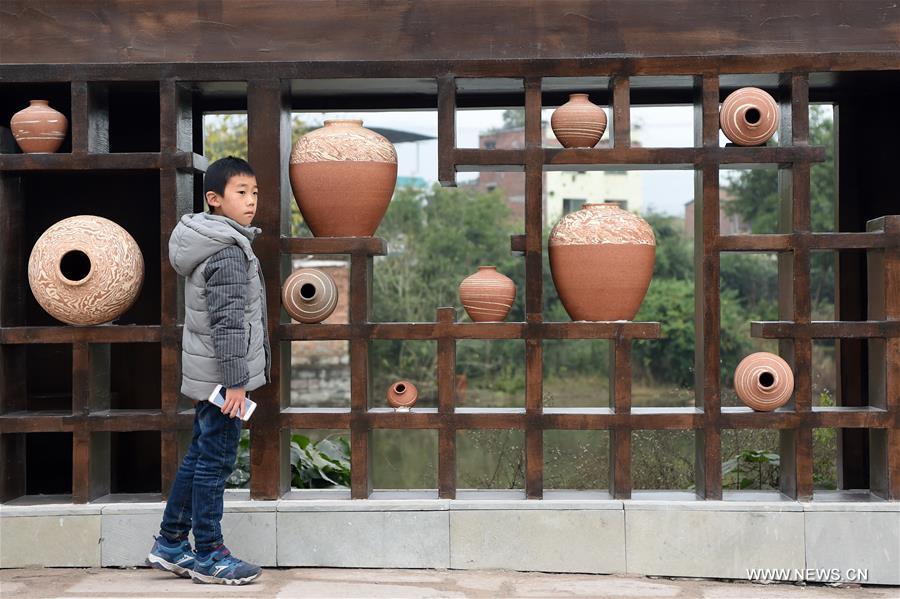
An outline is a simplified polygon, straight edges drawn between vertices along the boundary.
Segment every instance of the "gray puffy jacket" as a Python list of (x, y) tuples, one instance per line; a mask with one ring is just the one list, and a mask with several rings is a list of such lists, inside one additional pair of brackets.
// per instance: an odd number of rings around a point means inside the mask
[(265, 289), (258, 260), (251, 248), (251, 242), (262, 231), (256, 227), (245, 227), (225, 216), (197, 213), (183, 216), (172, 232), (169, 242), (169, 261), (178, 274), (185, 277), (185, 316), (182, 343), (182, 393), (194, 400), (207, 399), (217, 384), (232, 387), (242, 386), (249, 391), (260, 387), (270, 381), (271, 360), (267, 328)]

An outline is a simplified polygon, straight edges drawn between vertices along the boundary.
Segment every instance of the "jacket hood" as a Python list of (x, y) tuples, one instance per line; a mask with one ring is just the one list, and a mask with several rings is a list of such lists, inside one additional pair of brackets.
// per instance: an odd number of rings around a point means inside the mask
[(261, 231), (258, 227), (246, 227), (227, 217), (205, 213), (184, 214), (170, 236), (168, 247), (170, 263), (179, 275), (187, 277), (205, 260), (219, 251), (230, 245), (236, 245), (242, 249), (250, 261), (256, 260), (250, 244)]

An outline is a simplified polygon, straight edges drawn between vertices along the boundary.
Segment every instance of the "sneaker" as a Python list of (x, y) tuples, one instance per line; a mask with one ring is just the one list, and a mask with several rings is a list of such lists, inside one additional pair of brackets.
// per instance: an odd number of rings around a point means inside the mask
[(189, 578), (195, 561), (195, 555), (188, 540), (184, 539), (177, 543), (172, 543), (162, 536), (154, 536), (155, 542), (146, 560), (145, 564), (158, 569), (168, 571), (185, 578)]
[(238, 585), (246, 584), (259, 577), (261, 573), (261, 567), (243, 561), (233, 556), (225, 545), (221, 544), (207, 556), (196, 556), (193, 568), (190, 573), (194, 583), (208, 583)]

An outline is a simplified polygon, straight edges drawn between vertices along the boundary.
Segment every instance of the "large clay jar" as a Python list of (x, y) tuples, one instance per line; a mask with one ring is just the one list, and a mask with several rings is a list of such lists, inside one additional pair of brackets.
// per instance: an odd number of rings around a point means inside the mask
[(388, 404), (395, 409), (409, 409), (414, 405), (418, 397), (417, 389), (414, 384), (406, 380), (401, 380), (392, 384), (388, 390), (387, 395)]
[(68, 123), (67, 118), (60, 112), (50, 107), (47, 100), (30, 100), (30, 105), (14, 114), (10, 123), (13, 135), (22, 151), (26, 153), (53, 153), (57, 151), (65, 139)]
[(395, 188), (397, 173), (397, 156), (393, 145), (384, 137), (363, 127), (361, 120), (325, 120), (324, 126), (301, 137), (294, 145), (290, 160), (290, 179), (293, 193), (303, 217), (316, 237), (346, 237), (372, 236), (383, 218)]
[(637, 215), (612, 204), (585, 203), (581, 209), (565, 216), (552, 228), (549, 241), (549, 255), (552, 277), (564, 307), (573, 320), (603, 321), (632, 320), (637, 312), (649, 286), (655, 259), (655, 237), (649, 224)]
[(790, 366), (780, 356), (767, 352), (757, 352), (747, 356), (740, 362), (735, 371), (734, 378), (734, 388), (740, 399), (748, 406), (757, 411), (772, 411), (786, 404), (792, 395), (794, 387), (794, 377)]
[(338, 291), (334, 280), (326, 273), (317, 269), (307, 268), (295, 270), (286, 280), (282, 292), (282, 302), (289, 315), (295, 320), (301, 323), (317, 323), (323, 321), (335, 310), (338, 300)]
[(726, 137), (734, 143), (741, 146), (753, 146), (765, 144), (774, 134), (778, 127), (780, 116), (778, 104), (770, 94), (756, 87), (746, 87), (737, 90), (728, 95), (721, 107), (720, 114), (720, 126)]
[(140, 292), (144, 275), (144, 262), (138, 245), (125, 229), (112, 221), (96, 216), (84, 215), (67, 218), (51, 226), (40, 236), (31, 253), (28, 265), (28, 276), (31, 289), (38, 303), (54, 318), (72, 325), (95, 325), (109, 322), (117, 318), (131, 307)]
[(495, 266), (479, 266), (478, 271), (464, 279), (459, 287), (459, 295), (463, 306), (471, 319), (476, 322), (482, 322), (501, 321), (505, 319), (514, 301), (516, 293), (515, 283), (508, 277), (498, 272)]
[(551, 118), (551, 127), (559, 142), (566, 148), (593, 148), (601, 138), (607, 126), (607, 117), (604, 110), (590, 101), (587, 93), (572, 93), (568, 102), (553, 111)]

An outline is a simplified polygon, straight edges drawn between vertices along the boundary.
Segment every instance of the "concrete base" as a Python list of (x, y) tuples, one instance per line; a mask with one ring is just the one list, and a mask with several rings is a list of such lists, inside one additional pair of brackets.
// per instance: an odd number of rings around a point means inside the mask
[[(227, 491), (222, 532), (231, 551), (243, 559), (264, 566), (304, 566), (398, 568), (506, 569), (528, 571), (624, 574), (749, 579), (752, 570), (769, 569), (757, 578), (900, 585), (900, 502), (836, 502), (655, 500), (652, 495), (626, 501), (572, 498), (525, 501), (490, 495), (469, 494), (455, 501), (412, 497), (352, 501), (313, 494), (314, 499), (248, 500), (245, 491)], [(0, 567), (59, 566), (142, 566), (157, 533), (165, 503), (145, 502), (0, 506)]]

